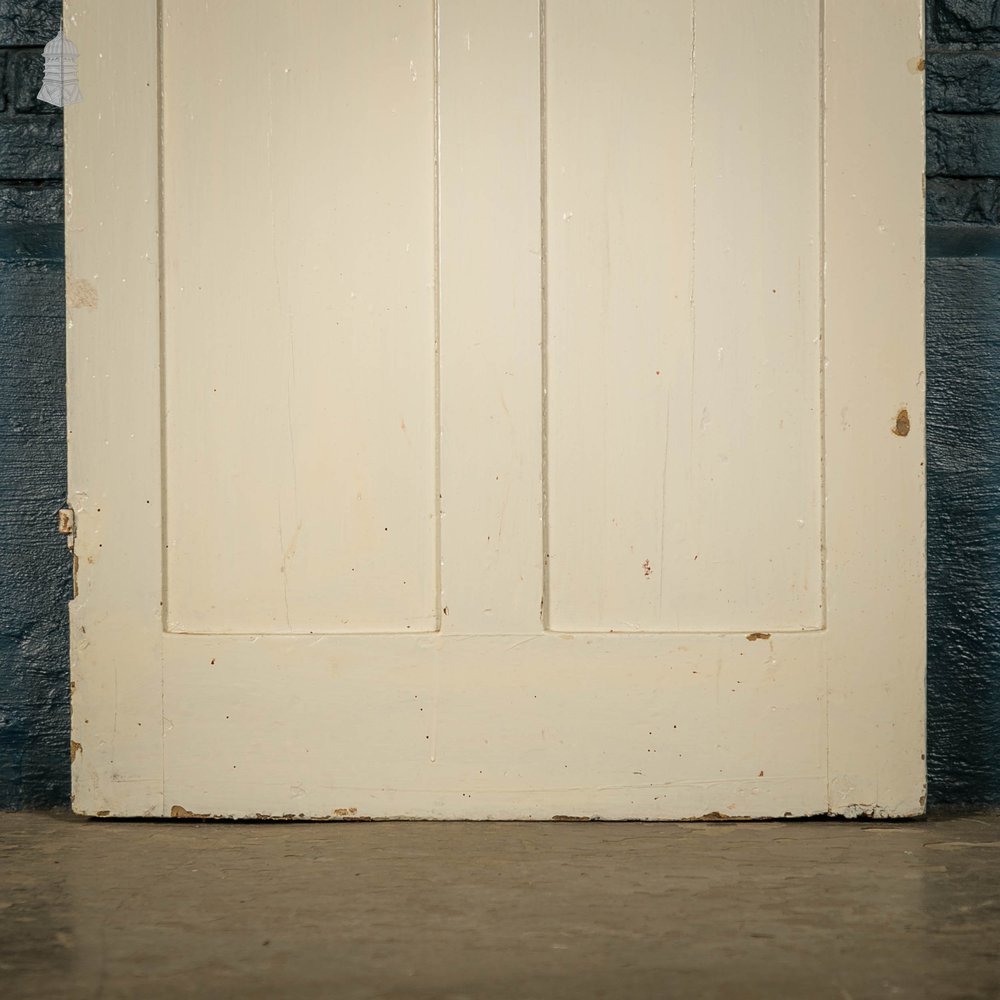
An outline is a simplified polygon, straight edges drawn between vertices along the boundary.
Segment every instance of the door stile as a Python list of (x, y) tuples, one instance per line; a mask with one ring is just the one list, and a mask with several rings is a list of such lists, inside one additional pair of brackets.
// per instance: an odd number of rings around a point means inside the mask
[(122, 4), (87, 4), (66, 0), (65, 23), (80, 51), (80, 77), (86, 80), (86, 99), (65, 116), (66, 158), (68, 445), (68, 496), (76, 515), (76, 596), (70, 606), (72, 705), (73, 804), (75, 811), (100, 815), (161, 815), (163, 810), (162, 613), (162, 527), (159, 239), (159, 98), (157, 2), (144, 0)]
[(543, 581), (542, 492), (542, 345), (540, 177), (541, 161), (539, 6), (537, 0), (477, 1), (465, 3), (441, 2), (439, 18), (440, 241), (441, 627), (443, 635), (540, 633)]

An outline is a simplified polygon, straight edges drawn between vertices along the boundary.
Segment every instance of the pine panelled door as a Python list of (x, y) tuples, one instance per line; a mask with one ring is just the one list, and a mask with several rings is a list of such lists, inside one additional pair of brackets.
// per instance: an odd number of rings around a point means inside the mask
[(923, 131), (922, 0), (408, 0), (70, 0), (65, 32), (78, 45), (84, 102), (66, 110), (70, 481), (77, 577), (71, 609), (75, 810), (94, 816), (479, 819), (910, 816), (924, 811)]

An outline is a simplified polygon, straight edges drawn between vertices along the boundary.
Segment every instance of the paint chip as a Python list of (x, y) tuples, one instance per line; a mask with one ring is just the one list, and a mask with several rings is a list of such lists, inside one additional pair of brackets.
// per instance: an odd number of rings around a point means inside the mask
[(904, 437), (908, 435), (911, 427), (910, 420), (907, 408), (904, 407), (899, 410), (891, 432), (897, 436)]
[(206, 814), (198, 814), (190, 811), (179, 805), (172, 805), (170, 812), (171, 818), (186, 819), (202, 819), (211, 818)]

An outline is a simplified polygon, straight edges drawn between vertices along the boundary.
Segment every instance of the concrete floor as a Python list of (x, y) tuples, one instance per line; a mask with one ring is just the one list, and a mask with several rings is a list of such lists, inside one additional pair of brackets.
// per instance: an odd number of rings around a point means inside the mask
[(405, 1000), (651, 998), (776, 998), (858, 1000), (865, 997), (1000, 999), (1000, 817), (949, 818), (904, 823), (830, 822), (663, 824), (468, 824), (388, 823), (325, 824), (84, 821), (66, 816), (0, 814), (0, 996), (7, 998), (324, 998)]

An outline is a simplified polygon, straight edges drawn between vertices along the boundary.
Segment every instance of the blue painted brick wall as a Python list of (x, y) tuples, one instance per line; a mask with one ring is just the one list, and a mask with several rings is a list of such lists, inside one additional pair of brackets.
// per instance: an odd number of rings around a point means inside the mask
[(58, 2), (0, 0), (0, 809), (43, 807), (66, 804), (69, 792), (69, 722), (67, 601), (70, 587), (70, 563), (64, 539), (55, 533), (56, 515), (65, 495), (65, 347), (62, 164), (62, 114), (35, 99), (41, 80), (41, 47), (58, 29)]
[(939, 804), (1000, 805), (1000, 4), (990, 0), (927, 0), (927, 185), (928, 597), (929, 631), (928, 701), (930, 801)]

